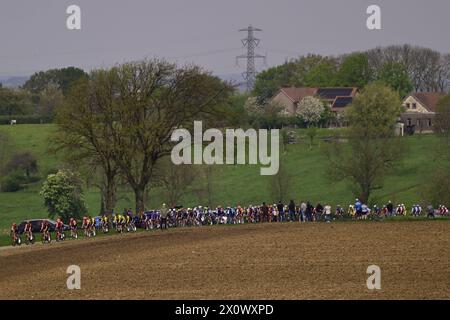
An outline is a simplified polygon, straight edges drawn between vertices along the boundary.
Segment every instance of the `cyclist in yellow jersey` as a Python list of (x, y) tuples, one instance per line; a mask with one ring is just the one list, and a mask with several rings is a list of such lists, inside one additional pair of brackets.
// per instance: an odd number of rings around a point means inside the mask
[(108, 216), (105, 214), (104, 214), (101, 219), (101, 226), (103, 230), (104, 233), (105, 231), (105, 233), (109, 231), (109, 227)]

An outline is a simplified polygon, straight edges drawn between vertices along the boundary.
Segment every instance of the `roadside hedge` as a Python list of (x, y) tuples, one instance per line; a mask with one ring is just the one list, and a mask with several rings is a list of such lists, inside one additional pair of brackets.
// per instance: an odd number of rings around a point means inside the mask
[(12, 116), (0, 115), (0, 125), (10, 125), (11, 120), (16, 120), (17, 125), (18, 124), (41, 124), (52, 123), (53, 121), (53, 117), (49, 116), (33, 115), (22, 115)]

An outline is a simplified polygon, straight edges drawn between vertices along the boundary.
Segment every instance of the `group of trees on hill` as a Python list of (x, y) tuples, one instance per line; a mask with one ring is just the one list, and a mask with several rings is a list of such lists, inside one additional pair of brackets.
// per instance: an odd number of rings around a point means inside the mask
[(64, 99), (67, 95), (70, 89), (74, 83), (87, 76), (85, 72), (79, 68), (69, 67), (60, 69), (53, 69), (36, 73), (32, 75), (28, 81), (20, 88), (8, 88), (0, 86), (0, 115), (7, 120), (11, 119), (15, 116), (22, 116), (23, 119), (28, 119), (24, 116), (42, 118), (52, 118), (56, 109), (63, 104)]
[(257, 97), (260, 104), (265, 104), (278, 90), (284, 86), (313, 87), (355, 87), (362, 88), (371, 82), (376, 81), (380, 82), (399, 92), (402, 97), (412, 91), (446, 91), (450, 83), (450, 54), (442, 54), (431, 49), (408, 45), (396, 45), (385, 47), (380, 47), (363, 52), (357, 52), (336, 57), (311, 54), (294, 59), (283, 64), (266, 70), (258, 74), (254, 87), (253, 94)]

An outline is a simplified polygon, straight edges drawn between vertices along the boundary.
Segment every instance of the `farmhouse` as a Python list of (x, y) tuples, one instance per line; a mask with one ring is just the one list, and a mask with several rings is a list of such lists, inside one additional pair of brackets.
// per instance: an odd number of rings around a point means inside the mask
[(300, 102), (307, 96), (315, 96), (320, 98), (327, 105), (331, 108), (332, 112), (340, 113), (346, 109), (344, 108), (351, 103), (358, 90), (357, 88), (353, 87), (316, 88), (285, 87), (281, 89), (272, 97), (271, 102), (276, 104), (282, 107), (286, 114), (294, 116)]
[(431, 131), (433, 128), (434, 122), (437, 103), (445, 94), (444, 93), (430, 92), (431, 93), (423, 92), (418, 93), (413, 93), (406, 97), (403, 102), (404, 112), (401, 116), (401, 120), (405, 125), (407, 131), (415, 132)]

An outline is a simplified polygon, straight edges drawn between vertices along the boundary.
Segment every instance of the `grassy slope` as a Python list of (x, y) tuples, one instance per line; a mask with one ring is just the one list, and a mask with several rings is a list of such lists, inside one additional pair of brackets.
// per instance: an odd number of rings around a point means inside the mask
[[(307, 142), (289, 146), (286, 156), (286, 166), (292, 174), (292, 197), (297, 200), (307, 199), (316, 202), (329, 203), (333, 205), (340, 204), (347, 204), (354, 201), (350, 186), (345, 182), (328, 180), (325, 174), (327, 162), (324, 152), (327, 143), (319, 142), (314, 146), (313, 150), (309, 150)], [(392, 175), (387, 178), (383, 189), (376, 192), (373, 197), (382, 204), (388, 200), (397, 201), (410, 205), (420, 200), (420, 188), (432, 167), (433, 156), (432, 151), (438, 139), (431, 135), (404, 138), (409, 147), (407, 158), (402, 166)], [(224, 205), (240, 203), (245, 204), (275, 201), (270, 195), (270, 188), (271, 178), (259, 176), (259, 166), (214, 166), (215, 175), (213, 184), (214, 196), (213, 201), (217, 204)], [(7, 233), (10, 225), (14, 220), (18, 222), (27, 218), (41, 218), (46, 216), (45, 210), (42, 206), (42, 200), (38, 194), (40, 187), (40, 183), (18, 193), (0, 193), (0, 235)], [(48, 138), (54, 128), (52, 125), (20, 125), (18, 126), (0, 126), (0, 130), (8, 132), (20, 150), (30, 150), (38, 156), (42, 177), (51, 169), (57, 168), (59, 160), (47, 152)], [(90, 210), (94, 215), (99, 209), (99, 194), (96, 189), (86, 190), (86, 199)], [(123, 199), (117, 204), (117, 209), (133, 206), (132, 200), (133, 196), (128, 192), (121, 194)], [(151, 193), (150, 206), (156, 206), (163, 201), (160, 190), (156, 190)], [(185, 197), (182, 202), (185, 206), (194, 206), (199, 200), (192, 194)], [(319, 134), (323, 136), (329, 135), (330, 131), (322, 130)]]

